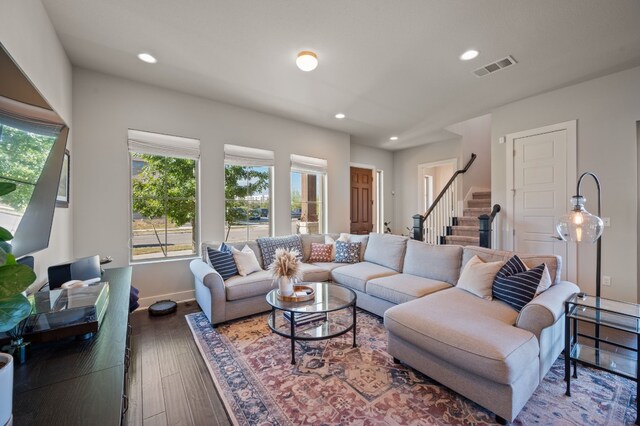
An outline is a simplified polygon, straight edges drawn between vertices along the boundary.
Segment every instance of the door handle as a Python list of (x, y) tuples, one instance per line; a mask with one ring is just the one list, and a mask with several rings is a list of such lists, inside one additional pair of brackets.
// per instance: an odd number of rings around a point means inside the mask
[(564, 241), (561, 237), (553, 235), (548, 236), (553, 239), (559, 240), (560, 241)]

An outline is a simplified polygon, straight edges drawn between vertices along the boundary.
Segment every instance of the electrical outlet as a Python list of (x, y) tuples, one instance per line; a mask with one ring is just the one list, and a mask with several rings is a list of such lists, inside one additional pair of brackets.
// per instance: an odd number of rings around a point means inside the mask
[(609, 276), (602, 276), (602, 285), (605, 286), (611, 286), (611, 277)]
[(602, 218), (604, 226), (605, 227), (610, 227), (610, 217), (604, 217)]

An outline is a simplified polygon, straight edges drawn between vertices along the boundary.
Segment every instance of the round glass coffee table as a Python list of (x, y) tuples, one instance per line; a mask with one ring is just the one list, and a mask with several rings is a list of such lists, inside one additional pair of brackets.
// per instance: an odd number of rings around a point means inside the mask
[(291, 340), (291, 364), (295, 364), (295, 341), (312, 341), (328, 339), (353, 331), (353, 347), (356, 348), (356, 295), (352, 290), (335, 284), (321, 283), (300, 283), (315, 289), (315, 298), (305, 302), (290, 302), (278, 300), (277, 289), (272, 290), (266, 295), (266, 300), (272, 308), (272, 312), (268, 319), (268, 324), (272, 331)]

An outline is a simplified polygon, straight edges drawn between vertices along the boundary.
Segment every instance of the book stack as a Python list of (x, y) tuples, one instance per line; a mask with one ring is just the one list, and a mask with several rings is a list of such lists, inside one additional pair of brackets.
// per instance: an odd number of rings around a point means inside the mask
[[(301, 325), (309, 323), (320, 320), (326, 320), (326, 313), (319, 312), (321, 313), (295, 313), (295, 321), (296, 325)], [(288, 311), (284, 311), (283, 314), (284, 318), (288, 321), (291, 321), (291, 317), (292, 313)]]

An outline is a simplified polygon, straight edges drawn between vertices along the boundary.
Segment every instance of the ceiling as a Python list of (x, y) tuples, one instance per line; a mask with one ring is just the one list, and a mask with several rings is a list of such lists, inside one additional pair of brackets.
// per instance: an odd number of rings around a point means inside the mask
[[(450, 138), (444, 127), (482, 114), (505, 103), (640, 64), (640, 0), (401, 0), (224, 0), (42, 0), (71, 62), (75, 65), (349, 133), (353, 142), (394, 150)], [(471, 71), (511, 54), (519, 64), (478, 79)], [(320, 66), (308, 74), (295, 68), (296, 52), (309, 49), (317, 52)], [(471, 47), (481, 51), (478, 58), (464, 63), (458, 56)], [(152, 53), (159, 61), (156, 65), (145, 64), (135, 57), (143, 51)], [(340, 111), (348, 116), (340, 121), (333, 117)], [(388, 140), (394, 134), (399, 140)]]

